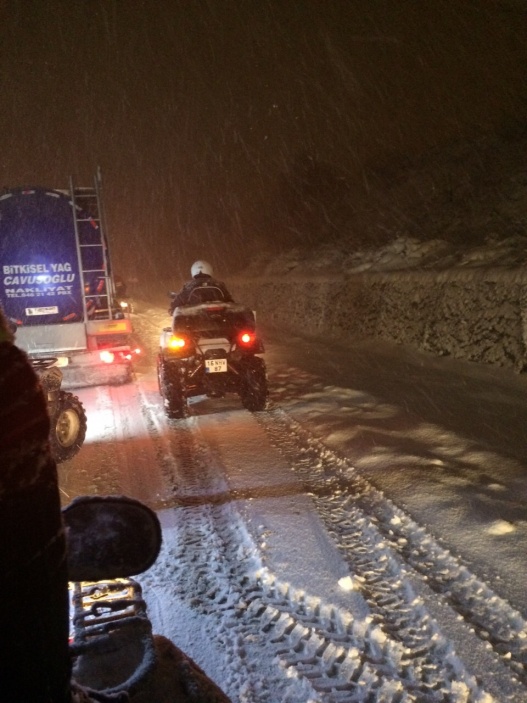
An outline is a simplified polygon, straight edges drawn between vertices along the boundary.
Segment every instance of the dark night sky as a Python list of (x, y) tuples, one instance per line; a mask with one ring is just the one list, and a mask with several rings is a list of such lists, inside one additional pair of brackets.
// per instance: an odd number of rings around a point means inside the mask
[[(491, 129), (525, 112), (527, 77), (527, 13), (521, 0), (0, 0), (0, 74), (1, 78), (0, 151), (1, 186), (34, 185), (65, 188), (72, 173), (81, 185), (89, 184), (98, 164), (102, 167), (106, 207), (113, 247), (127, 275), (186, 274), (189, 263), (197, 257), (210, 258), (222, 275), (239, 266), (267, 240), (279, 247), (294, 241), (290, 215), (301, 200), (311, 197), (344, 182), (346, 195), (365, 197), (362, 184), (370, 166), (401, 155), (413, 156), (454, 139)], [(310, 187), (297, 188), (307, 164), (316, 164)]]

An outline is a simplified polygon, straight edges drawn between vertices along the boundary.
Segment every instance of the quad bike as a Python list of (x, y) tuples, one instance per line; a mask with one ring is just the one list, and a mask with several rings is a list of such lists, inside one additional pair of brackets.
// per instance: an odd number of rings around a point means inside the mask
[(73, 663), (73, 677), (76, 682), (91, 689), (109, 694), (124, 691), (131, 693), (142, 684), (153, 668), (155, 660), (152, 630), (139, 584), (127, 576), (145, 571), (156, 560), (161, 544), (161, 530), (156, 514), (137, 501), (121, 497), (86, 496), (76, 499), (62, 511), (67, 535), (68, 572), (70, 580), (70, 652)]
[(229, 392), (238, 393), (244, 407), (252, 412), (265, 409), (268, 396), (267, 376), (265, 362), (257, 355), (264, 352), (264, 346), (256, 331), (255, 316), (253, 310), (234, 303), (211, 302), (190, 306), (182, 306), (175, 309), (172, 326), (164, 328), (161, 335), (157, 365), (159, 389), (167, 415), (171, 418), (185, 418), (188, 414), (188, 398), (203, 395), (212, 398), (222, 397)]
[[(83, 406), (77, 395), (61, 390), (63, 375), (58, 365), (58, 359), (54, 357), (30, 358), (30, 363), (40, 379), (47, 401), (50, 420), (50, 446), (53, 457), (58, 464), (70, 459), (77, 454), (83, 444), (87, 428), (87, 417)], [(18, 327), (17, 321), (9, 317), (8, 322), (11, 331), (15, 337)]]
[(84, 496), (76, 499), (62, 511), (67, 537), (67, 560), (70, 583), (70, 650), (73, 666), (72, 671), (74, 683), (88, 690), (93, 701), (114, 700), (113, 696), (128, 694), (131, 702), (161, 703), (169, 700), (184, 703), (231, 703), (229, 699), (194, 661), (167, 639), (153, 633), (140, 585), (132, 576), (146, 571), (155, 561), (159, 553), (162, 538), (159, 520), (152, 510), (137, 500), (118, 496)]
[(31, 358), (32, 366), (39, 377), (48, 401), (48, 410), (51, 424), (50, 439), (51, 450), (56, 462), (60, 463), (69, 460), (78, 453), (84, 441), (87, 428), (87, 418), (83, 405), (77, 396), (69, 392), (63, 391), (61, 387), (63, 375), (60, 369), (56, 365), (57, 361), (56, 357)]

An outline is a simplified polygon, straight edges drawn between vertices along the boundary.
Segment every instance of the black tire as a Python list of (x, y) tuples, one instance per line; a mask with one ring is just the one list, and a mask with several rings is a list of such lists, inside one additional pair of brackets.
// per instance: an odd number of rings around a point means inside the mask
[(182, 419), (188, 416), (188, 408), (187, 399), (184, 393), (182, 382), (176, 366), (169, 366), (160, 354), (157, 365), (159, 390), (163, 400), (165, 412), (170, 419)]
[(268, 389), (267, 376), (265, 362), (260, 357), (252, 357), (245, 362), (241, 372), (242, 377), (241, 382), (240, 396), (242, 401), (242, 405), (251, 412), (261, 411), (265, 409), (267, 405), (268, 395)]
[(87, 417), (83, 406), (79, 398), (71, 393), (60, 391), (58, 412), (53, 420), (50, 435), (50, 441), (51, 451), (57, 463), (61, 463), (70, 459), (78, 453), (85, 439), (87, 428)]

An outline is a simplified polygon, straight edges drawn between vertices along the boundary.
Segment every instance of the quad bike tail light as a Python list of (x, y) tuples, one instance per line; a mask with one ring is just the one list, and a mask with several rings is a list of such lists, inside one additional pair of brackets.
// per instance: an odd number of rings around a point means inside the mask
[(256, 335), (254, 332), (246, 331), (241, 331), (238, 336), (238, 344), (242, 347), (251, 347), (256, 341)]
[(187, 346), (187, 342), (186, 338), (178, 335), (172, 335), (169, 340), (169, 347), (174, 350), (182, 350)]
[(262, 342), (260, 338), (254, 330), (241, 330), (236, 337), (236, 346), (239, 352), (250, 354), (250, 355), (262, 353), (264, 350)]
[(169, 351), (177, 354), (181, 354), (185, 356), (191, 353), (191, 351), (193, 348), (193, 342), (188, 336), (180, 334), (172, 334), (169, 339), (167, 347)]

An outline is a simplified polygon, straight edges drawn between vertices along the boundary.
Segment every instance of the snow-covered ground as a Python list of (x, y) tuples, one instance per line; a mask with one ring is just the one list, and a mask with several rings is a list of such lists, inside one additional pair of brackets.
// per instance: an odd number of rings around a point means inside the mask
[[(191, 655), (236, 702), (361, 703), (526, 701), (527, 638), (524, 555), (527, 547), (527, 523), (522, 421), (527, 420), (526, 381), (511, 372), (419, 354), (413, 350), (380, 343), (333, 346), (268, 330), (267, 356), (271, 389), (270, 409), (253, 415), (239, 409), (239, 402), (196, 400), (189, 420), (168, 422), (162, 413), (152, 370), (141, 376), (143, 407), (159, 443), (157, 452), (172, 486), (167, 507), (159, 511), (164, 533), (163, 553), (150, 571), (141, 577), (155, 630), (169, 637)], [(156, 344), (155, 331), (167, 323), (164, 304), (139, 303), (138, 328)]]
[[(71, 463), (61, 466), (61, 488), (65, 502), (78, 493), (123, 493), (147, 502), (158, 512), (163, 528), (163, 550), (155, 565), (140, 577), (155, 632), (167, 636), (192, 657), (236, 703), (482, 703), (527, 701), (527, 594), (526, 590), (527, 508), (525, 429), (527, 425), (527, 377), (502, 368), (424, 354), (411, 347), (373, 339), (336, 342), (262, 324), (271, 396), (267, 411), (252, 414), (243, 409), (238, 397), (192, 399), (189, 419), (168, 420), (157, 387), (155, 361), (160, 331), (168, 322), (166, 292), (136, 301), (135, 328), (148, 351), (132, 385), (78, 389), (88, 412), (88, 433), (84, 447)], [(365, 252), (357, 267), (370, 265), (388, 274), (414, 266), (423, 271), (441, 246), (398, 241), (378, 252)], [(503, 262), (503, 245), (489, 246), (481, 254), (457, 256), (457, 262), (474, 261), (473, 270)], [(270, 281), (299, 266), (309, 276), (314, 264), (293, 256), (265, 270)]]

